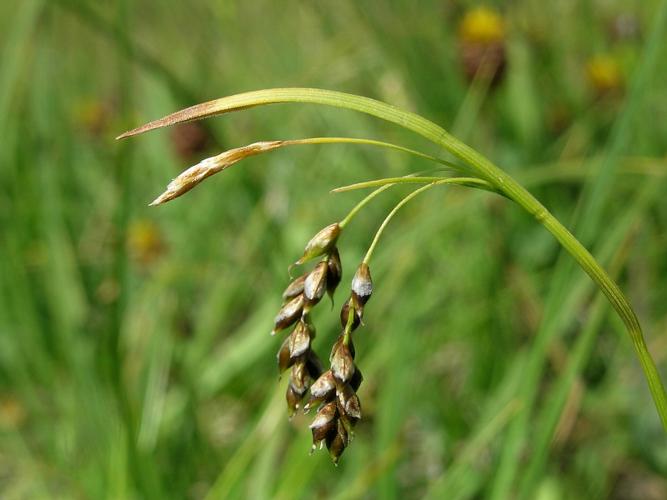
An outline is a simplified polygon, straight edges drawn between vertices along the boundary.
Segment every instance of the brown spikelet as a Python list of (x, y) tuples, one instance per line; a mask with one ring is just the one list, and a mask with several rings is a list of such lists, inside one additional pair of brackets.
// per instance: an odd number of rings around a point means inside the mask
[(293, 360), (290, 354), (290, 350), (291, 336), (285, 339), (277, 355), (278, 367), (281, 374), (289, 367), (293, 364)]
[(336, 222), (322, 229), (307, 243), (302, 256), (295, 264), (300, 265), (313, 259), (328, 253), (334, 247), (341, 232), (340, 224)]
[(352, 377), (355, 370), (354, 361), (348, 345), (340, 343), (332, 354), (331, 363), (331, 371), (336, 379), (342, 382), (348, 382)]
[(213, 157), (207, 158), (195, 165), (187, 169), (169, 183), (165, 191), (152, 202), (151, 201), (150, 206), (154, 206), (162, 204), (172, 200), (182, 195), (193, 188), (205, 179), (227, 168), (245, 158), (272, 150), (281, 147), (284, 141), (264, 141), (250, 144), (242, 147), (231, 149)]
[(282, 306), (274, 320), (274, 328), (271, 333), (272, 335), (292, 325), (302, 316), (304, 301), (302, 295), (298, 295)]
[(310, 274), (306, 272), (297, 278), (292, 281), (283, 292), (282, 297), (283, 301), (287, 301), (299, 295), (303, 292), (304, 288), (304, 284), (306, 277)]
[(311, 393), (313, 397), (320, 398), (325, 398), (331, 394), (334, 391), (336, 384), (331, 370), (328, 370), (319, 377), (311, 387)]
[(310, 349), (311, 335), (310, 329), (305, 321), (300, 320), (288, 338), (289, 340), (289, 346), (290, 358), (293, 360), (305, 353)]
[(308, 275), (304, 283), (303, 294), (305, 303), (304, 310), (308, 311), (322, 299), (327, 287), (327, 283), (328, 265), (326, 261), (320, 261)]

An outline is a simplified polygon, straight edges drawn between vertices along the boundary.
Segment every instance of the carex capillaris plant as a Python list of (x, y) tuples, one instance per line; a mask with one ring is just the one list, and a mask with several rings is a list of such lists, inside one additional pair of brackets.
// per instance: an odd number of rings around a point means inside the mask
[[(524, 210), (549, 231), (603, 292), (625, 325), (645, 375), (663, 426), (667, 432), (667, 396), (654, 362), (647, 348), (638, 318), (625, 295), (589, 252), (544, 206), (513, 178), (482, 155), (454, 137), (441, 127), (421, 116), (369, 98), (329, 90), (302, 88), (280, 88), (243, 93), (196, 105), (147, 124), (118, 136), (124, 138), (167, 126), (263, 105), (283, 103), (308, 103), (343, 108), (367, 114), (396, 124), (422, 136), (450, 154), (454, 162), (391, 143), (368, 139), (333, 137), (263, 141), (232, 149), (202, 161), (181, 173), (151, 205), (159, 205), (182, 195), (210, 176), (225, 169), (247, 157), (294, 145), (342, 143), (372, 145), (410, 154), (446, 167), (439, 176), (410, 175), (362, 182), (333, 190), (342, 191), (376, 187), (374, 191), (359, 202), (343, 220), (326, 226), (307, 243), (303, 254), (290, 268), (313, 265), (290, 283), (283, 294), (283, 304), (274, 320), (272, 334), (289, 330), (278, 351), (278, 366), (281, 373), (290, 370), (286, 398), (289, 412), (317, 410), (310, 426), (314, 448), (326, 446), (335, 464), (351, 441), (355, 425), (364, 414), (357, 392), (363, 379), (355, 358), (353, 337), (363, 324), (364, 310), (373, 291), (373, 283), (369, 264), (380, 237), (390, 220), (402, 206), (421, 193), (434, 187), (455, 185), (488, 191), (502, 196)], [(421, 185), (402, 199), (390, 212), (381, 224), (351, 282), (349, 297), (343, 303), (340, 311), (341, 331), (330, 351), (327, 370), (314, 350), (315, 327), (310, 313), (328, 292), (331, 297), (341, 281), (343, 268), (338, 250), (347, 225), (373, 198), (395, 184), (412, 184)]]

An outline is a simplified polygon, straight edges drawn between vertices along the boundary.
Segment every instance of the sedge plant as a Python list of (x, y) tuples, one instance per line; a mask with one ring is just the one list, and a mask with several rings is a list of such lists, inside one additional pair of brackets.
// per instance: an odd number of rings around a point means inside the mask
[[(324, 137), (256, 142), (206, 159), (182, 172), (151, 205), (160, 205), (181, 196), (208, 177), (225, 169), (245, 158), (289, 146), (344, 143), (381, 147), (416, 156), (439, 165), (435, 176), (418, 174), (367, 181), (335, 189), (336, 192), (370, 188), (377, 188), (352, 208), (346, 217), (325, 227), (309, 241), (302, 256), (290, 268), (318, 260), (314, 267), (292, 280), (283, 294), (283, 305), (275, 318), (272, 334), (291, 328), (291, 332), (284, 340), (277, 355), (280, 372), (290, 371), (286, 397), (290, 416), (300, 408), (306, 411), (317, 408), (311, 427), (314, 448), (326, 445), (335, 464), (352, 439), (354, 426), (362, 414), (360, 401), (356, 393), (363, 379), (355, 360), (353, 333), (362, 323), (364, 308), (373, 291), (370, 262), (384, 229), (400, 208), (424, 191), (437, 187), (457, 186), (488, 191), (502, 196), (524, 210), (549, 231), (602, 291), (624, 324), (635, 350), (664, 429), (667, 433), (667, 395), (655, 364), (647, 347), (638, 318), (629, 301), (618, 286), (585, 247), (532, 195), (517, 181), (481, 154), (454, 137), (441, 127), (421, 116), (370, 98), (333, 91), (308, 88), (279, 88), (243, 93), (192, 106), (122, 134), (119, 139), (176, 124), (259, 106), (282, 103), (307, 103), (349, 109), (391, 122), (422, 136), (451, 154), (453, 162), (395, 144), (371, 139), (342, 137)], [(372, 199), (396, 184), (413, 184), (418, 186), (395, 206), (381, 224), (351, 283), (350, 294), (340, 311), (341, 333), (333, 346), (326, 371), (313, 346), (315, 327), (309, 313), (327, 293), (332, 297), (341, 280), (342, 266), (337, 246), (348, 224)]]

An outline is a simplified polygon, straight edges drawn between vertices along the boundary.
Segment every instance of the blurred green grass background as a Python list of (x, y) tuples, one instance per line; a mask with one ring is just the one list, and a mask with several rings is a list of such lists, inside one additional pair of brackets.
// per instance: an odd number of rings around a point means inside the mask
[[(327, 194), (332, 187), (377, 177), (401, 175), (430, 167), (398, 153), (348, 146), (294, 148), (251, 158), (163, 208), (146, 206), (178, 172), (207, 155), (255, 141), (324, 135), (378, 138), (441, 153), (398, 128), (344, 111), (302, 106), (274, 106), (235, 114), (118, 143), (112, 138), (126, 129), (194, 103), (242, 91), (277, 86), (320, 86), (374, 97), (420, 113), (442, 125), (517, 177), (586, 243), (632, 298), (661, 372), (667, 375), (667, 205), (664, 201), (667, 139), (667, 47), (664, 6), (658, 1), (526, 1), (495, 5), (505, 24), (506, 71), (498, 87), (466, 80), (461, 61), (460, 21), (477, 1), (312, 2), (160, 1), (11, 0), (0, 4), (0, 490), (1, 498), (579, 498), (667, 499), (667, 450), (662, 429), (624, 329), (585, 275), (562, 256), (549, 234), (503, 199), (459, 189), (433, 190), (408, 205), (390, 225), (372, 264), (376, 290), (356, 339), (357, 361), (366, 378), (359, 392), (364, 416), (337, 469), (324, 451), (311, 455), (306, 417), (288, 421), (274, 358), (281, 341), (268, 335), (288, 277), (286, 269), (316, 230), (346, 215), (361, 193)], [(373, 202), (351, 225), (341, 241), (345, 287), (384, 215), (408, 190), (395, 188)], [(314, 312), (319, 334), (315, 346), (323, 357), (338, 332), (337, 315), (324, 306)]]

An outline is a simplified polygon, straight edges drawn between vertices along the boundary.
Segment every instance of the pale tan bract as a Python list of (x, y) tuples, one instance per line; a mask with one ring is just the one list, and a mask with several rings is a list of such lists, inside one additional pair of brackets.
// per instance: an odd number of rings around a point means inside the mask
[(285, 141), (260, 141), (242, 147), (231, 149), (213, 157), (207, 158), (195, 165), (185, 170), (177, 177), (170, 182), (165, 191), (149, 205), (152, 206), (163, 204), (180, 196), (193, 188), (206, 178), (227, 168), (245, 158), (272, 150), (282, 146)]

